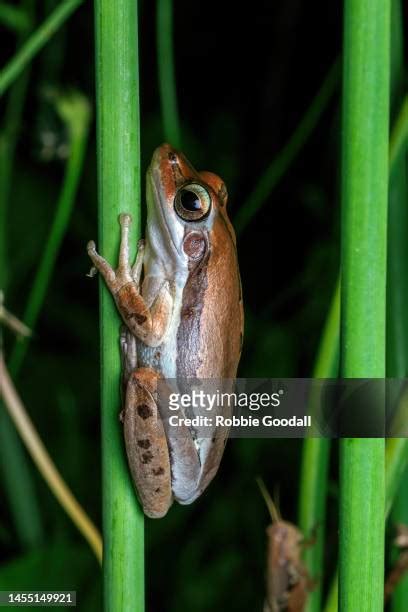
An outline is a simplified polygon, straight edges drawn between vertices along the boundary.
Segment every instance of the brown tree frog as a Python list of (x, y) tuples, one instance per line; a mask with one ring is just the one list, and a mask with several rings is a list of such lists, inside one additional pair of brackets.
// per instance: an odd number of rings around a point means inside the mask
[(145, 241), (140, 242), (134, 266), (129, 263), (129, 228), (132, 220), (129, 214), (120, 214), (121, 238), (118, 267), (115, 271), (96, 251), (94, 241), (88, 244), (89, 255), (113, 296), (125, 324), (121, 337), (125, 397), (122, 415), (126, 450), (131, 473), (145, 513), (152, 518), (164, 517), (174, 499), (183, 504), (189, 504), (201, 494), (215, 475), (221, 460), (228, 432), (218, 429), (205, 439), (197, 439), (191, 430), (182, 439), (167, 436), (155, 394), (158, 379), (197, 378), (204, 379), (234, 379), (237, 370), (243, 337), (243, 313), (235, 234), (226, 212), (227, 192), (223, 181), (213, 173), (196, 171), (181, 153), (165, 143), (155, 151), (147, 175), (147, 224)]

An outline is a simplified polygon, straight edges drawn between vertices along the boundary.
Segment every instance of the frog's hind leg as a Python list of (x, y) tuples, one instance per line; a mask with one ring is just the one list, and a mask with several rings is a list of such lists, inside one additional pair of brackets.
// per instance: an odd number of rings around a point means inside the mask
[(173, 501), (171, 482), (171, 474), (169, 452), (168, 446), (162, 422), (155, 399), (158, 375), (155, 371), (149, 368), (139, 368), (131, 374), (127, 385), (125, 407), (123, 414), (124, 434), (126, 450), (130, 469), (145, 514), (152, 518), (160, 518), (166, 514)]

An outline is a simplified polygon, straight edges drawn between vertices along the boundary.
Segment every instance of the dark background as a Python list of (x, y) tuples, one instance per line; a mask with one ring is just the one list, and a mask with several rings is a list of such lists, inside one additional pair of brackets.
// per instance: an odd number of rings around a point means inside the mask
[[(212, 170), (224, 178), (229, 192), (229, 209), (232, 220), (272, 159), (278, 155), (320, 86), (341, 48), (341, 3), (303, 2), (296, 0), (259, 1), (248, 5), (228, 2), (176, 0), (174, 23), (176, 71), (184, 153), (198, 169)], [(250, 377), (309, 376), (336, 278), (339, 258), (339, 88), (305, 147), (238, 241), (246, 314), (244, 349), (239, 374)], [(265, 528), (270, 520), (254, 479), (261, 474), (271, 492), (278, 486), (282, 516), (296, 523), (301, 440), (230, 440), (217, 478), (199, 501), (189, 507), (174, 506), (166, 518), (159, 521), (146, 520), (146, 573), (149, 610), (262, 610), (264, 587)], [(97, 237), (95, 127), (93, 123), (80, 190), (34, 336), (17, 384), (26, 406), (58, 467), (91, 517), (101, 525), (98, 298), (97, 282), (86, 277), (90, 265), (85, 249), (88, 239)], [(80, 89), (94, 105), (94, 55), (92, 3), (82, 6), (33, 62), (15, 162), (7, 223), (7, 307), (21, 317), (28, 291), (50, 226), (65, 166), (56, 156), (43, 160), (43, 131), (52, 131), (58, 144), (67, 138), (43, 91), (49, 86)], [(0, 508), (0, 584), (12, 588), (76, 588), (81, 610), (101, 610), (101, 573), (89, 549), (34, 469), (33, 472), (45, 529), (43, 541), (33, 551), (21, 546), (16, 538), (12, 512), (5, 499)], [(140, 11), (141, 135), (144, 170), (155, 147), (163, 141), (157, 77), (154, 3), (143, 2)], [(327, 560), (329, 570), (336, 557), (335, 486), (330, 487)], [(15, 52), (15, 36), (2, 30), (1, 55), (2, 64)], [(36, 2), (36, 21), (40, 23), (54, 3)], [(6, 356), (12, 345), (12, 336), (5, 332)]]

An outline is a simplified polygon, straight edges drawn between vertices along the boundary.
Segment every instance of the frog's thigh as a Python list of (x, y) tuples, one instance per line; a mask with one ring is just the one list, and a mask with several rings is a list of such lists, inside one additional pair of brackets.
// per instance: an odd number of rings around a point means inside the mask
[(159, 377), (154, 371), (148, 368), (139, 368), (132, 373), (127, 384), (125, 408), (123, 417), (125, 442), (129, 465), (145, 514), (152, 518), (160, 518), (166, 514), (172, 502), (171, 478), (169, 452), (162, 422), (153, 395)]

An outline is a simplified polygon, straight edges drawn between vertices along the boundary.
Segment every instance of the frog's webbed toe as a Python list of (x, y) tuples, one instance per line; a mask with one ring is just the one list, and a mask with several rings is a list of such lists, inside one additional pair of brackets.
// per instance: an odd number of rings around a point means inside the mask
[(115, 272), (106, 260), (96, 251), (96, 247), (95, 242), (92, 240), (87, 243), (87, 250), (88, 254), (92, 261), (96, 270), (100, 272), (103, 276), (107, 284), (114, 282), (115, 278)]
[(119, 255), (118, 267), (115, 271), (108, 262), (96, 250), (95, 241), (90, 241), (87, 246), (87, 252), (95, 267), (102, 275), (110, 291), (115, 295), (125, 285), (133, 282), (132, 270), (129, 261), (129, 228), (132, 222), (131, 215), (127, 214), (122, 214), (118, 217), (121, 228), (121, 239)]

